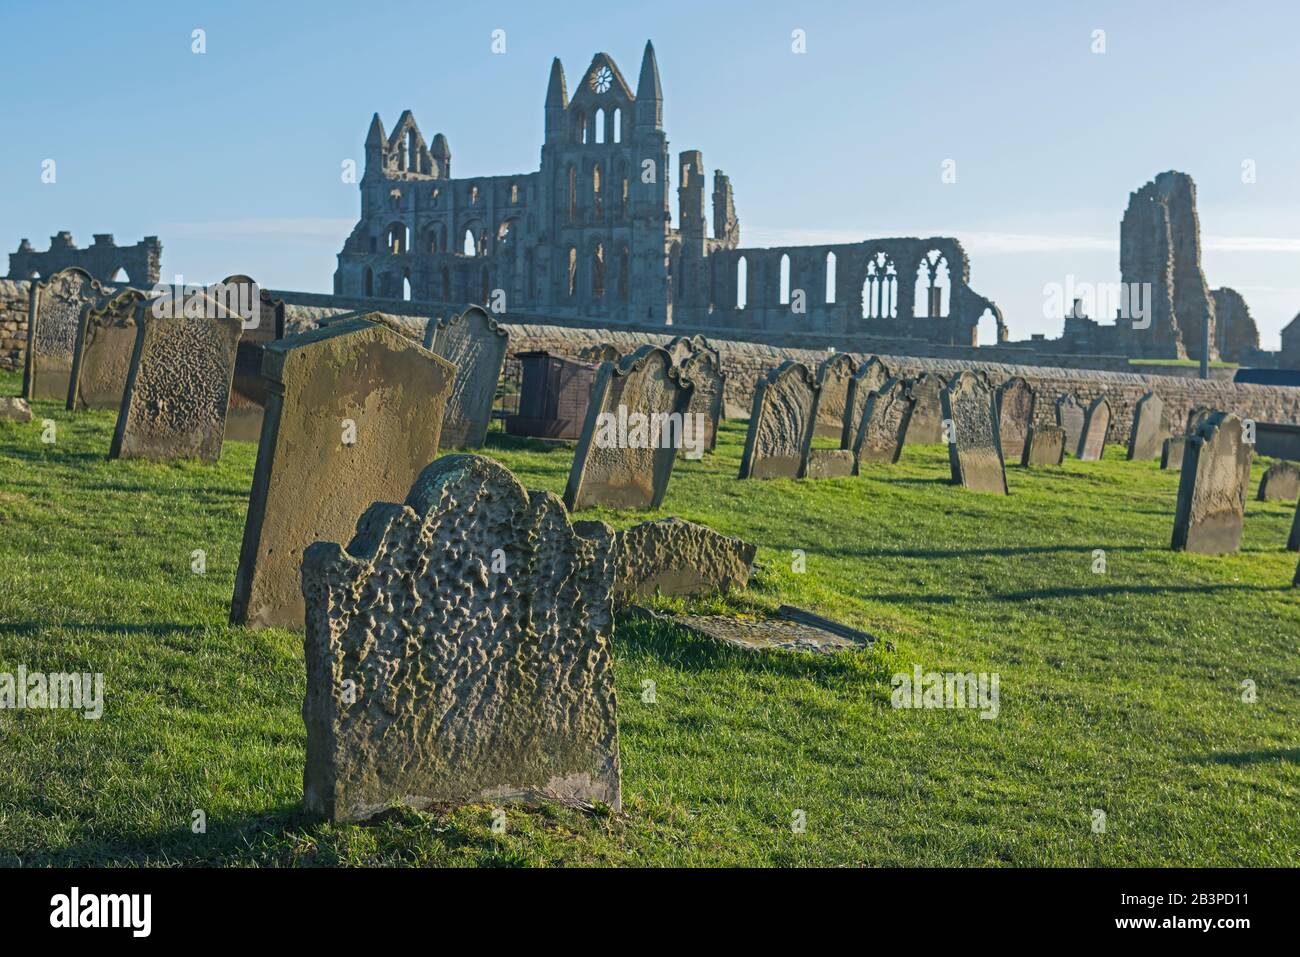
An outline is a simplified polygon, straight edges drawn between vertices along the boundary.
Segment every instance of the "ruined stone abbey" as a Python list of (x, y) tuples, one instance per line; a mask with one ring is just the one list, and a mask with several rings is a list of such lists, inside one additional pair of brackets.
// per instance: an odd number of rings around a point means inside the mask
[(450, 144), (441, 132), (427, 143), (408, 110), (389, 134), (376, 114), (366, 138), (361, 217), (339, 254), (333, 292), (346, 297), (404, 299), (450, 304), (477, 302), (507, 315), (534, 314), (607, 323), (676, 325), (725, 333), (815, 333), (845, 337), (866, 336), (972, 347), (980, 317), (996, 325), (999, 342), (1008, 337), (998, 307), (969, 287), (969, 262), (959, 242), (952, 237), (874, 239), (852, 244), (743, 248), (731, 184), (724, 172), (715, 169), (709, 196), (702, 153), (686, 150), (677, 155), (675, 187), (663, 117), (663, 95), (653, 46), (646, 43), (635, 94), (610, 56), (597, 53), (570, 95), (562, 64), (554, 59), (544, 105), (544, 139), (538, 171), (505, 176), (452, 177)]

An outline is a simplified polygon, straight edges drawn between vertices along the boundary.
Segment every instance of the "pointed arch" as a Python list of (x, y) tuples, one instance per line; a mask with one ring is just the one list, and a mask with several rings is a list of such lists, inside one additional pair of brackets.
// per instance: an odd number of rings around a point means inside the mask
[(826, 254), (825, 267), (825, 303), (834, 304), (836, 300), (837, 258), (835, 252), (831, 251)]
[(747, 258), (743, 255), (738, 258), (736, 268), (736, 309), (743, 309), (747, 307), (748, 291), (748, 269)]
[(928, 318), (945, 318), (950, 315), (951, 303), (951, 276), (946, 258), (938, 249), (932, 249), (923, 256), (917, 268), (915, 293), (914, 316)]
[(897, 318), (897, 272), (893, 259), (885, 252), (879, 251), (872, 254), (869, 258), (862, 288), (862, 317), (867, 318)]
[(791, 262), (788, 252), (781, 255), (779, 270), (779, 302), (782, 304), (789, 304), (790, 300), (791, 282)]

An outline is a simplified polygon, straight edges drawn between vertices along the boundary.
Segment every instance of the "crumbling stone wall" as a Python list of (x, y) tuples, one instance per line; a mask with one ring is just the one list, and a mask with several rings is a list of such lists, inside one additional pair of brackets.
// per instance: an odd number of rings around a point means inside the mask
[(1259, 333), (1244, 298), (1233, 288), (1223, 287), (1213, 291), (1216, 343), (1220, 356), (1226, 360), (1236, 362), (1248, 362), (1259, 349)]
[[(34, 249), (28, 239), (23, 238), (17, 251), (9, 255), (9, 278), (24, 280), (48, 277), (58, 270), (78, 266), (102, 283), (126, 283), (138, 287), (150, 287), (159, 281), (162, 245), (156, 236), (148, 236), (134, 246), (118, 247), (111, 234), (95, 234), (93, 245), (85, 249), (78, 248), (70, 232), (62, 231), (51, 238), (50, 248), (43, 252)], [(119, 268), (126, 276), (117, 275)]]
[(30, 281), (0, 280), (0, 369), (19, 370), (24, 366), (27, 340)]

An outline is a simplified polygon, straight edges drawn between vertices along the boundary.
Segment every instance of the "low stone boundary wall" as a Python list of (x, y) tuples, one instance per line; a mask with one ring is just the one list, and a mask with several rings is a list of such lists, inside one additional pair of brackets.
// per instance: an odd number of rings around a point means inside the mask
[(0, 369), (22, 369), (25, 359), (30, 282), (23, 280), (0, 279)]

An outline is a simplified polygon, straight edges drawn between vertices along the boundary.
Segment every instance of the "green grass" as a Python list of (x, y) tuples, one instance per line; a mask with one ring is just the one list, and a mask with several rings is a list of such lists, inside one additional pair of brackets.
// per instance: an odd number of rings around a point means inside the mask
[[(41, 444), (41, 425), (0, 422), (0, 670), (104, 672), (106, 712), (99, 722), (58, 711), (0, 711), (0, 863), (316, 865), (1294, 865), (1300, 845), (1300, 681), (1296, 670), (1300, 604), (1289, 586), (1297, 558), (1283, 549), (1294, 506), (1249, 502), (1242, 552), (1218, 559), (1168, 551), (1177, 477), (1108, 449), (1105, 461), (1009, 475), (1009, 499), (951, 488), (942, 447), (908, 449), (898, 466), (873, 468), (869, 477), (815, 482), (734, 480), (745, 433), (726, 424), (716, 455), (678, 465), (663, 511), (650, 514), (587, 512), (621, 525), (673, 513), (758, 542), (761, 568), (749, 592), (694, 607), (747, 614), (790, 602), (886, 637), (896, 648), (830, 657), (728, 650), (655, 624), (620, 624), (614, 641), (623, 770), (623, 813), (586, 813), (554, 806), (508, 808), (506, 834), (493, 834), (489, 806), (425, 813), (397, 811), (365, 826), (330, 826), (301, 813), (303, 670), (301, 636), (281, 630), (251, 631), (226, 625), (255, 447), (231, 442), (218, 465), (105, 461), (114, 417), (37, 403), (36, 415), (58, 423), (57, 443)], [(982, 721), (976, 712), (893, 710), (889, 677), (916, 664), (937, 670), (1000, 674), (1000, 716)], [(572, 452), (494, 435), (487, 450), (533, 487), (562, 490)], [(206, 575), (190, 572), (193, 550), (207, 552)], [(1092, 808), (1107, 812), (1106, 833), (1091, 832)], [(791, 550), (806, 551), (806, 573), (791, 571)], [(191, 833), (193, 810), (206, 812), (207, 833)], [(1242, 680), (1256, 682), (1258, 701), (1242, 703)], [(1106, 574), (1093, 574), (1093, 549), (1106, 551)], [(641, 703), (644, 679), (655, 681), (657, 703)], [(794, 810), (806, 812), (807, 833), (792, 833)], [(16, 392), (17, 378), (0, 375), (0, 395)]]

